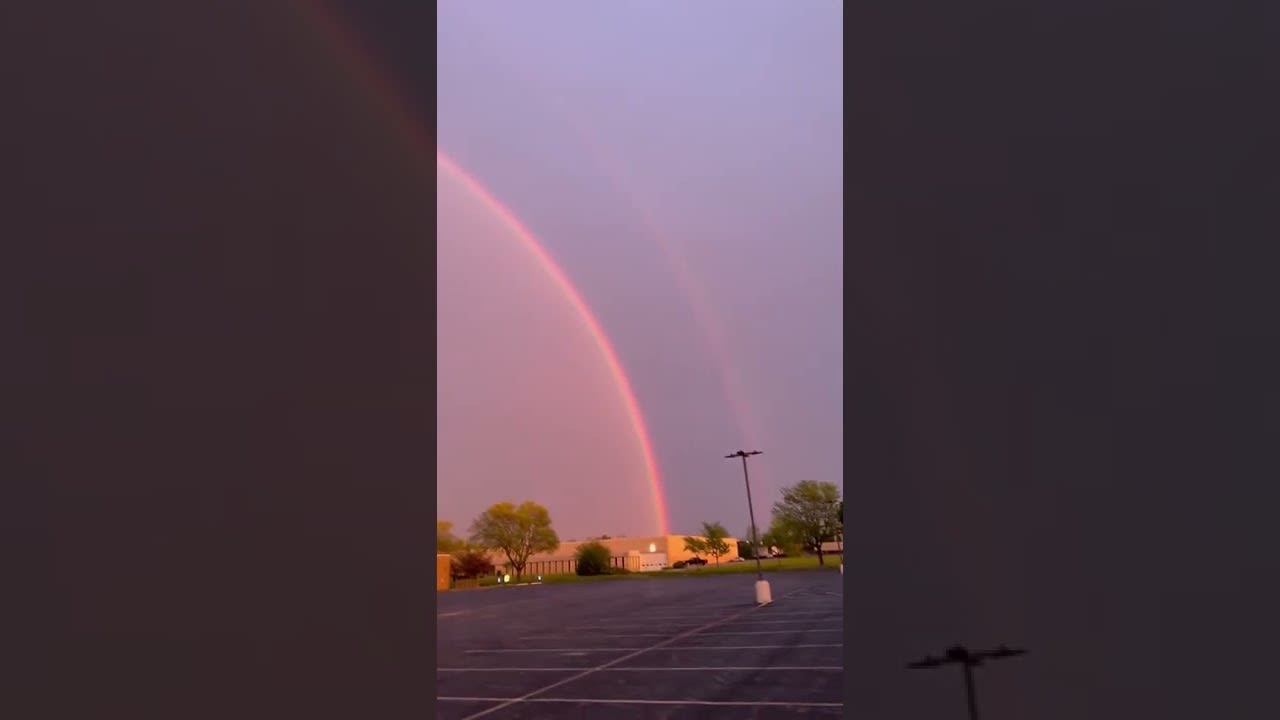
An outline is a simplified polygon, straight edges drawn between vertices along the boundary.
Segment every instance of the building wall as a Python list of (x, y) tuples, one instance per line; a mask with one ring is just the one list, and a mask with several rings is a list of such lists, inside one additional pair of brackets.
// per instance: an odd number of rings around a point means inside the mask
[[(598, 540), (610, 550), (612, 566), (636, 571), (652, 569), (655, 563), (650, 547), (656, 555), (665, 554), (665, 564), (669, 566), (674, 563), (691, 559), (694, 555), (684, 549), (684, 535), (621, 537)], [(577, 548), (589, 540), (564, 542), (553, 552), (536, 554), (530, 557), (526, 573), (532, 575), (569, 573), (574, 572), (574, 560)], [(439, 555), (438, 560), (438, 589), (450, 588), (449, 555)], [(730, 550), (718, 560), (723, 563), (738, 557), (738, 540), (734, 538), (725, 538)], [(498, 568), (503, 568), (507, 562), (506, 556), (500, 550), (489, 553), (490, 561)], [(709, 562), (714, 563), (712, 559), (704, 556)]]
[(438, 554), (437, 559), (437, 591), (446, 590), (450, 589), (451, 571), (451, 556), (447, 554)]
[[(570, 558), (562, 558), (560, 559), (540, 560), (530, 559), (525, 568), (525, 575), (532, 576), (558, 574), (567, 574), (576, 572), (576, 559)], [(609, 566), (616, 568), (624, 568), (633, 572), (645, 570), (642, 554), (636, 553), (630, 553), (624, 556), (611, 556)]]
[[(684, 536), (669, 535), (671, 536), (650, 536), (609, 538), (597, 541), (609, 548), (611, 556), (624, 558), (634, 551), (646, 556), (653, 547), (653, 552), (666, 554), (668, 564), (692, 558), (693, 554), (684, 549)], [(530, 562), (549, 563), (551, 568), (559, 567), (555, 561), (568, 561), (573, 559), (579, 546), (590, 540), (562, 543), (554, 552), (537, 554), (530, 557)], [(726, 538), (729, 549), (728, 553), (719, 559), (722, 563), (737, 557), (737, 540), (733, 538)], [(496, 566), (505, 564), (505, 556), (499, 552), (492, 555)], [(634, 563), (629, 562), (621, 566), (628, 567)], [(564, 572), (573, 572), (570, 568)]]
[[(685, 548), (683, 535), (673, 536), (663, 538), (666, 542), (666, 551), (670, 562), (686, 561), (694, 557), (694, 553), (689, 552)], [(730, 537), (725, 540), (729, 547), (728, 552), (719, 558), (719, 562), (723, 563), (739, 557), (738, 548), (738, 539)], [(704, 555), (702, 557), (712, 563), (716, 562), (711, 558)]]

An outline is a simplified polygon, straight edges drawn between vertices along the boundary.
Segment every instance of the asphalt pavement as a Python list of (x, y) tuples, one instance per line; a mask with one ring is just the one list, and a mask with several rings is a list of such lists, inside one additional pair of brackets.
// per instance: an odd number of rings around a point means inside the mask
[(698, 720), (824, 718), (843, 717), (843, 612), (842, 575), (831, 570), (768, 573), (774, 602), (760, 607), (754, 603), (754, 573), (667, 579), (623, 579), (573, 584), (511, 586), (440, 594), (437, 621), (437, 716), (445, 720), (559, 718)]

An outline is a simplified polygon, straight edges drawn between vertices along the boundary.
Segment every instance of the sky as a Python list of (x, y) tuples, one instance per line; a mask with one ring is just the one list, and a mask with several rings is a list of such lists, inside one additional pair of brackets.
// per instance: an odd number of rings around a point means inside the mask
[[(757, 521), (764, 525), (780, 487), (805, 479), (842, 484), (842, 70), (839, 2), (761, 3), (731, 4), (444, 2), (438, 7), (437, 145), (527, 225), (579, 293), (616, 351), (647, 426), (674, 533), (694, 533), (703, 521), (717, 521), (739, 536), (749, 525), (741, 467), (722, 456), (741, 448), (764, 451), (751, 464)], [(439, 514), (463, 527), (493, 501), (531, 499), (547, 505), (562, 536), (644, 534), (658, 531), (644, 459), (618, 390), (564, 292), (510, 231), (445, 173), (439, 180)]]

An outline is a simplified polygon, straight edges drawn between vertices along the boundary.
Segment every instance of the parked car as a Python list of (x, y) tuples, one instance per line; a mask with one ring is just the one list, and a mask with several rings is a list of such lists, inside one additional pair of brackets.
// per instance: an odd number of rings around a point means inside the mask
[(686, 561), (686, 566), (704, 566), (708, 564), (706, 560), (698, 557), (694, 557)]
[(733, 563), (738, 563), (745, 562), (745, 558), (744, 558), (740, 556), (739, 557), (735, 557), (729, 560), (728, 562)]

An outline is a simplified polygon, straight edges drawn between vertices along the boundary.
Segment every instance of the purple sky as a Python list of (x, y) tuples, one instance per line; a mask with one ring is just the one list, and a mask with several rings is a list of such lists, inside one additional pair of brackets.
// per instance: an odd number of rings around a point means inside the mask
[[(629, 375), (651, 434), (674, 532), (691, 532), (704, 520), (722, 521), (736, 535), (748, 525), (740, 469), (721, 456), (747, 445), (765, 451), (752, 465), (758, 519), (763, 525), (779, 487), (805, 478), (842, 483), (842, 169), (841, 5), (835, 2), (670, 4), (562, 2), (446, 2), (438, 8), (438, 145), (488, 188), (536, 234), (596, 314)], [(462, 525), (492, 501), (531, 499), (547, 504), (562, 535), (644, 533), (656, 529), (641, 456), (618, 393), (570, 304), (513, 235), (445, 177), (440, 180), (440, 516)]]

